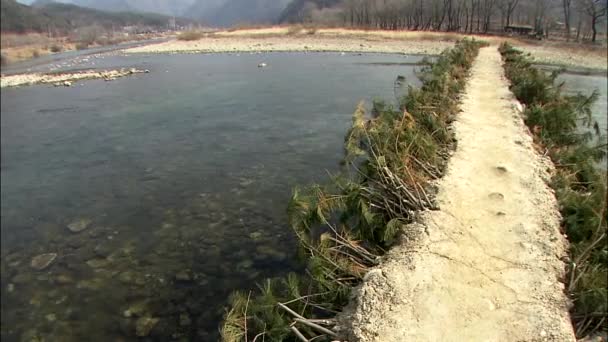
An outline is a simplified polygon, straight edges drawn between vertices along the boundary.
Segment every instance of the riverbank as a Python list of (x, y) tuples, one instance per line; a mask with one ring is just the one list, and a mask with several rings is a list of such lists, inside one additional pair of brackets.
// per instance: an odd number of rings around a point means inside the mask
[(300, 28), (296, 27), (271, 27), (267, 28), (214, 32), (205, 34), (201, 39), (190, 41), (173, 40), (158, 44), (153, 44), (125, 50), (128, 53), (209, 53), (232, 52), (295, 52), (310, 51), (380, 53), (424, 54), (435, 55), (452, 46), (454, 42), (466, 37), (481, 39), (497, 45), (506, 41), (534, 55), (538, 63), (568, 66), (581, 66), (601, 70), (608, 70), (605, 47), (593, 47), (577, 44), (556, 44), (552, 42), (541, 42), (494, 36), (464, 35), (455, 33), (365, 30)]
[(555, 198), (547, 184), (552, 163), (535, 151), (532, 138), (524, 124), (502, 71), (501, 58), (495, 47), (483, 48), (474, 65), (463, 99), (462, 111), (453, 125), (458, 148), (451, 158), (446, 176), (439, 181), (438, 203), (440, 210), (423, 212), (421, 221), (407, 231), (420, 231), (415, 238), (408, 234), (408, 239), (392, 249), (384, 262), (368, 274), (346, 316), (344, 325), (350, 333), (350, 341), (428, 341), (447, 340), (454, 341), (509, 340), (574, 341), (574, 334), (570, 323), (563, 282), (565, 265), (560, 259), (566, 255), (566, 240), (560, 232), (559, 215)]
[(103, 79), (106, 81), (112, 81), (118, 78), (136, 74), (150, 72), (147, 70), (132, 69), (126, 69), (106, 70), (102, 71), (96, 70), (89, 70), (76, 72), (58, 73), (50, 73), (44, 74), (40, 73), (20, 74), (4, 76), (0, 78), (0, 88), (22, 86), (38, 84), (52, 84), (56, 86), (72, 86), (74, 82), (79, 81), (93, 79)]
[(87, 44), (69, 39), (69, 37), (51, 37), (38, 33), (28, 33), (24, 34), (6, 33), (3, 32), (0, 37), (2, 43), (0, 51), (2, 66), (10, 65), (16, 63), (36, 59), (43, 56), (52, 55), (64, 52), (91, 49), (107, 46), (137, 42), (148, 40), (168, 38), (174, 34), (159, 33), (149, 34), (140, 34), (128, 36), (121, 36)]
[(248, 294), (237, 292), (231, 298), (231, 304), (221, 328), (223, 340), (229, 342), (262, 336), (270, 340), (285, 340), (290, 337), (302, 340), (331, 339), (343, 339), (334, 318), (348, 303), (351, 291), (367, 277), (366, 273), (376, 267), (384, 254), (394, 244), (404, 225), (414, 221), (418, 212), (435, 207), (433, 182), (442, 176), (454, 140), (449, 125), (459, 110), (459, 99), (465, 85), (468, 72), (483, 42), (462, 40), (420, 71), (421, 88), (411, 88), (399, 101), (399, 108), (375, 100), (369, 116), (361, 103), (353, 115), (351, 128), (346, 135), (344, 143), (344, 169), (325, 184), (316, 184), (303, 188), (295, 188), (287, 210), (289, 223), (299, 242), (303, 259), (307, 265), (306, 275), (291, 274), (281, 279), (270, 279), (257, 286), (261, 290)]

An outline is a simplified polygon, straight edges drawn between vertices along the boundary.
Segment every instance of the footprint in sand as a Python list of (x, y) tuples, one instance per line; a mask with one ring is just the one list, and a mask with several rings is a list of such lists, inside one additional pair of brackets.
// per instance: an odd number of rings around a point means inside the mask
[(503, 166), (498, 166), (494, 168), (496, 169), (495, 170), (498, 175), (502, 175), (508, 172), (507, 168)]
[(500, 193), (494, 192), (489, 194), (488, 197), (493, 200), (502, 200), (504, 199), (504, 195)]

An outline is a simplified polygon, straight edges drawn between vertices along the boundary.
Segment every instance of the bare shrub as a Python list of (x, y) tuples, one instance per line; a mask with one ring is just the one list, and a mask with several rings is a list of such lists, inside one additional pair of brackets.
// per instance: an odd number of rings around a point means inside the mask
[(188, 30), (190, 31), (185, 31), (180, 33), (177, 37), (178, 40), (187, 41), (193, 41), (198, 40), (204, 37), (204, 33), (200, 31), (196, 30)]
[(64, 48), (60, 45), (58, 44), (54, 44), (50, 47), (50, 51), (54, 53), (57, 53), (62, 51), (63, 49)]

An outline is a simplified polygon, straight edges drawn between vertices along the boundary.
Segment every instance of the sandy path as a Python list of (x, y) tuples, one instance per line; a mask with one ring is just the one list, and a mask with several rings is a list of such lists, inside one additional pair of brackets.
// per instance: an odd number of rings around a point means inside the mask
[(409, 227), (422, 232), (414, 239), (394, 247), (381, 267), (370, 272), (359, 290), (357, 299), (347, 311), (345, 327), (351, 332), (350, 341), (575, 341), (567, 310), (567, 300), (560, 280), (564, 275), (564, 265), (560, 258), (566, 255), (565, 240), (559, 231), (559, 216), (554, 196), (545, 182), (550, 164), (533, 150), (531, 138), (515, 108), (496, 47), (483, 48), (474, 65), (462, 106), (463, 111), (454, 124), (458, 147), (451, 160), (446, 176), (440, 181), (438, 199), (441, 210), (422, 214), (422, 224)]

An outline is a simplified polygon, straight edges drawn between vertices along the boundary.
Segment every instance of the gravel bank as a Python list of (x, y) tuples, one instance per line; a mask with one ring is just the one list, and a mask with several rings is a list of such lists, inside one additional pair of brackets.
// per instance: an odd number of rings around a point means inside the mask
[(128, 53), (168, 53), (173, 52), (206, 53), (241, 52), (300, 52), (304, 51), (317, 52), (345, 52), (378, 53), (427, 54), (431, 55), (438, 54), (445, 49), (453, 45), (453, 41), (434, 41), (412, 40), (407, 41), (370, 37), (366, 38), (336, 37), (306, 35), (297, 37), (285, 36), (246, 37), (218, 36), (209, 36), (196, 41), (184, 41), (174, 40), (164, 43), (145, 46), (124, 50)]
[(452, 46), (454, 42), (465, 37), (473, 37), (498, 45), (504, 41), (508, 41), (513, 45), (533, 55), (540, 63), (607, 70), (606, 48), (591, 48), (580, 45), (568, 44), (559, 44), (555, 42), (536, 42), (503, 37), (482, 36), (440, 32), (384, 31), (371, 31), (340, 29), (309, 29), (303, 28), (298, 31), (293, 28), (281, 27), (270, 27), (268, 28), (217, 32), (195, 41), (172, 40), (164, 43), (148, 45), (124, 50), (128, 53), (213, 53), (236, 52), (299, 52), (303, 51), (320, 52), (339, 52), (425, 54), (435, 55)]
[(0, 79), (0, 88), (21, 86), (39, 84), (52, 84), (56, 86), (71, 86), (73, 82), (88, 79), (103, 79), (107, 81), (115, 80), (116, 78), (123, 77), (139, 73), (143, 73), (148, 71), (133, 69), (120, 69), (118, 70), (113, 70), (101, 71), (93, 70), (71, 73), (41, 74), (42, 73), (21, 74), (2, 76)]

